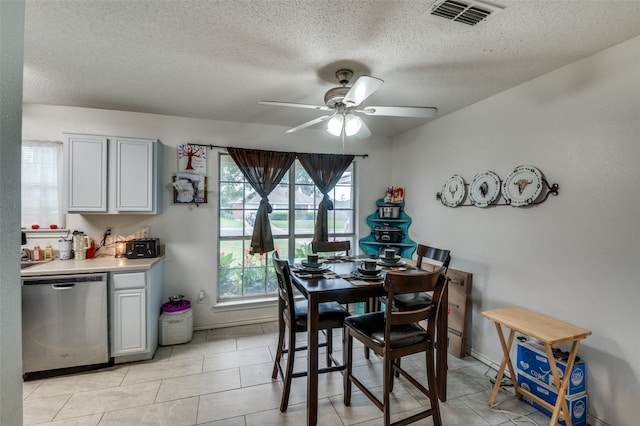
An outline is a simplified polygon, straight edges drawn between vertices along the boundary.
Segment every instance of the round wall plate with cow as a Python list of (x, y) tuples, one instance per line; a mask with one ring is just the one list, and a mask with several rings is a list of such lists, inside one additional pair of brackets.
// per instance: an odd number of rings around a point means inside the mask
[(465, 197), (466, 193), (466, 189), (464, 181), (462, 177), (458, 175), (453, 175), (448, 179), (443, 186), (441, 196), (440, 198), (442, 203), (446, 206), (451, 207), (455, 207), (461, 204)]
[(538, 197), (542, 190), (542, 174), (536, 167), (525, 165), (516, 167), (513, 171), (502, 183), (502, 193), (507, 203), (515, 207), (531, 205)]
[(478, 207), (487, 207), (495, 201), (500, 193), (501, 187), (499, 177), (494, 173), (490, 171), (485, 171), (474, 176), (469, 188), (469, 196), (472, 204)]

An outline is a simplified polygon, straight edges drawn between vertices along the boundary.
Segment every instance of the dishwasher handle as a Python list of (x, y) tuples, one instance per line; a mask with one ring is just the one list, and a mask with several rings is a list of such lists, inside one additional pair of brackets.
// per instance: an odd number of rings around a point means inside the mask
[(75, 283), (68, 283), (64, 284), (52, 284), (51, 287), (55, 290), (60, 291), (73, 289), (76, 285)]

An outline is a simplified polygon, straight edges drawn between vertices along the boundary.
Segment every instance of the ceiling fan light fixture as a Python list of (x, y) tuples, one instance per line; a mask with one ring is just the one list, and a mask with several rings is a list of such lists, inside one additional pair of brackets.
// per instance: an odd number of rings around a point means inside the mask
[(353, 114), (347, 114), (344, 119), (345, 125), (345, 132), (347, 136), (352, 136), (357, 134), (362, 127), (363, 123), (360, 117)]
[(342, 132), (343, 125), (344, 121), (344, 117), (340, 114), (335, 114), (329, 121), (327, 125), (327, 131), (331, 134), (335, 136), (339, 136)]

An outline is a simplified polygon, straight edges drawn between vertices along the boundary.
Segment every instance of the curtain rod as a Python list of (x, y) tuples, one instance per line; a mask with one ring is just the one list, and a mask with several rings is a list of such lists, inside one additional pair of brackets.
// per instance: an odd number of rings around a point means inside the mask
[[(221, 146), (209, 144), (189, 143), (187, 144), (192, 145), (198, 146), (205, 147), (211, 148), (209, 149), (220, 148), (225, 149), (229, 147), (225, 146)], [(356, 157), (368, 158), (368, 154), (352, 154)], [(298, 155), (298, 153), (294, 151), (294, 154)]]

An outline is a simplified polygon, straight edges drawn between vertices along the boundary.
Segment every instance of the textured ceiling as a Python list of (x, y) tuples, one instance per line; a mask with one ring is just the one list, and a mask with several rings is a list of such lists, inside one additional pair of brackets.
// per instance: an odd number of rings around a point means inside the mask
[[(143, 112), (238, 122), (271, 124), (290, 128), (323, 114), (317, 111), (258, 105), (260, 99), (323, 105), (324, 92), (338, 84), (333, 73), (340, 68), (351, 68), (358, 75), (367, 74), (383, 79), (385, 83), (364, 105), (409, 105), (438, 107), (437, 118), (640, 34), (640, 1), (565, 1), (503, 0), (496, 2), (505, 8), (473, 27), (429, 15), (433, 1), (394, 1), (250, 0), (246, 1), (128, 0), (26, 0), (24, 71), (24, 102)], [(392, 136), (429, 121), (403, 118), (368, 117), (364, 119), (374, 133)], [(295, 134), (322, 130), (322, 124)]]

